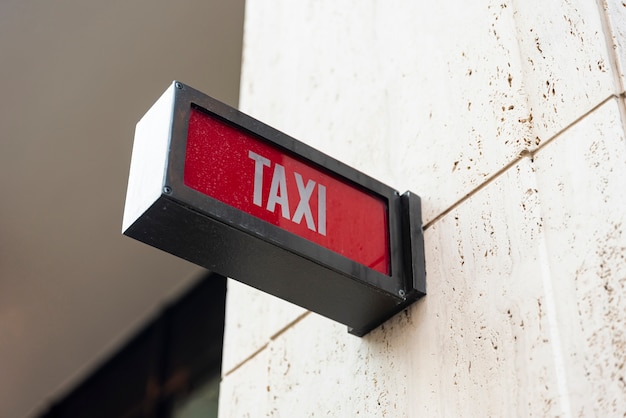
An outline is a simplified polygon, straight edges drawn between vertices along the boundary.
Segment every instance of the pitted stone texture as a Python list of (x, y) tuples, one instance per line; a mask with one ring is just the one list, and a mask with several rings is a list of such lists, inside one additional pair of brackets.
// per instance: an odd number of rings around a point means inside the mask
[(218, 409), (220, 417), (244, 418), (246, 417), (250, 418), (267, 416), (263, 413), (267, 408), (267, 365), (268, 359), (267, 354), (268, 350), (261, 350), (255, 357), (244, 363), (231, 375), (225, 376), (220, 384), (219, 402)]
[[(255, 294), (234, 296), (250, 324), (230, 313), (225, 349), (238, 352), (224, 378), (222, 405), (237, 399), (237, 408), (225, 406), (220, 416), (303, 416), (329, 414), (343, 416), (609, 416), (624, 412), (624, 257), (626, 246), (622, 232), (625, 195), (619, 181), (626, 177), (623, 125), (616, 107), (615, 82), (600, 9), (595, 1), (503, 1), (477, 5), (459, 0), (445, 3), (398, 1), (393, 8), (381, 2), (331, 1), (300, 2), (251, 0), (247, 4), (241, 109), (402, 191), (407, 188), (423, 197), (425, 222), (436, 219), (425, 232), (428, 296), (361, 339), (348, 335), (344, 327), (310, 313), (298, 322), (302, 311), (287, 309), (274, 299), (255, 300)], [(543, 146), (532, 159), (527, 151)]]
[(624, 186), (626, 175), (626, 143), (616, 99), (612, 100), (599, 109), (538, 153), (536, 160), (539, 194), (542, 208), (547, 247), (557, 302), (557, 322), (561, 331), (569, 395), (571, 399), (573, 416), (622, 416), (626, 410), (626, 213), (626, 194)]
[(609, 55), (610, 46), (606, 44), (605, 29), (597, 2), (584, 0), (514, 0), (513, 4), (524, 73), (524, 80), (536, 143), (540, 144), (555, 135), (611, 95), (616, 93), (611, 62)]
[(513, 8), (499, 1), (488, 1), (478, 6), (466, 1), (430, 2), (399, 1), (392, 8), (382, 1), (365, 5), (355, 1), (338, 2), (326, 0), (311, 2), (276, 1), (273, 8), (260, 1), (248, 1), (240, 106), (242, 110), (281, 130), (386, 183), (402, 192), (408, 189), (424, 197), (424, 217), (426, 222), (450, 206), (512, 160), (535, 141), (524, 85)]
[[(543, 273), (537, 262), (539, 255), (538, 244), (541, 230), (539, 209), (530, 160), (526, 159), (426, 231), (426, 255), (429, 291), (428, 296), (361, 339), (347, 334), (344, 327), (312, 313), (269, 343), (262, 353), (249, 360), (252, 370), (268, 370), (266, 375), (250, 374), (242, 367), (226, 377), (223, 384), (226, 399), (247, 399), (247, 409), (237, 409), (238, 413), (265, 416), (315, 415), (404, 417), (409, 416), (554, 416), (563, 412), (558, 397), (558, 382), (554, 366), (548, 316), (540, 309), (546, 302)], [(249, 378), (260, 379), (253, 385), (247, 382)], [(221, 416), (234, 416), (225, 411)]]
[(618, 74), (620, 78), (619, 82), (618, 92), (621, 93), (625, 91), (626, 87), (626, 2), (619, 0), (605, 0), (601, 2), (603, 5), (603, 11), (607, 19), (610, 31), (606, 36), (610, 39), (609, 44), (616, 61)]
[(222, 374), (228, 373), (243, 362), (251, 355), (266, 345), (273, 336), (306, 311), (300, 307), (233, 280), (228, 279), (224, 344), (222, 364)]

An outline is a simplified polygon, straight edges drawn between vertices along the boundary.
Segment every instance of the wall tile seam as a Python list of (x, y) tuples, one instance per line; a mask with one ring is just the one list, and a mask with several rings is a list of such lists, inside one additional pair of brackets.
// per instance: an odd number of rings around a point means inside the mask
[(290, 329), (294, 327), (305, 318), (311, 314), (313, 312), (307, 310), (291, 321), (283, 327), (281, 328), (269, 337), (269, 342), (277, 340), (280, 336)]
[(626, 92), (622, 92), (618, 97), (617, 104), (620, 115), (623, 133), (626, 135)]
[(229, 370), (223, 373), (222, 379), (232, 374), (247, 363), (253, 359), (259, 354), (263, 352), (269, 345), (272, 342), (279, 338), (283, 334), (291, 328), (292, 328), (300, 322), (305, 318), (313, 312), (307, 310), (278, 330), (273, 334), (269, 338), (266, 342), (248, 356), (235, 365)]
[(449, 206), (424, 225), (423, 226), (424, 231), (430, 228), (447, 215), (473, 196), (489, 185), (516, 165), (525, 158), (529, 158), (533, 160), (535, 155), (556, 139), (568, 131), (608, 102), (612, 100), (618, 100), (620, 103), (620, 110), (624, 105), (623, 101), (626, 100), (626, 91), (619, 94), (611, 94), (568, 124), (538, 146), (534, 148), (524, 149), (515, 157), (501, 168), (488, 177), (482, 182)]
[(616, 91), (620, 94), (623, 94), (626, 89), (621, 74), (623, 74), (623, 69), (617, 52), (618, 50), (618, 46), (616, 42), (616, 32), (613, 28), (611, 20), (608, 14), (609, 6), (606, 0), (598, 0), (596, 1), (599, 12), (603, 33), (605, 40), (605, 44), (613, 73), (614, 82)]
[[(626, 74), (622, 66), (620, 58), (618, 54), (619, 46), (617, 43), (617, 37), (611, 20), (609, 16), (609, 5), (607, 0), (596, 0), (597, 7), (599, 12), (607, 53), (612, 71), (615, 90), (619, 96), (623, 99), (626, 93), (626, 87), (622, 75)], [(618, 100), (618, 107), (624, 132), (626, 133), (626, 102), (623, 100)]]
[(253, 352), (247, 357), (242, 360), (231, 368), (231, 369), (227, 371), (222, 374), (222, 380), (235, 372), (262, 352), (269, 346), (270, 341), (267, 341), (261, 346)]

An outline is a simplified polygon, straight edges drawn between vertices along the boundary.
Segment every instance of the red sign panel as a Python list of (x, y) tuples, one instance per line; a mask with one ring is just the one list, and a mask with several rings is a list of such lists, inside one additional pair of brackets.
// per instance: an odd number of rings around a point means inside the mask
[(190, 114), (184, 172), (184, 183), (189, 187), (231, 206), (387, 275), (391, 274), (387, 220), (387, 204), (385, 200), (370, 194), (272, 145), (233, 127), (203, 112), (192, 108)]

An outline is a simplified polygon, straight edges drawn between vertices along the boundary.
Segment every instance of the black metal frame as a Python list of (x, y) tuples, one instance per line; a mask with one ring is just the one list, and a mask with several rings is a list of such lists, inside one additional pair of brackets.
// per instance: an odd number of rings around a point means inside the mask
[[(180, 82), (174, 82), (175, 90), (169, 150), (161, 197), (123, 233), (219, 273), (230, 277), (348, 325), (351, 333), (362, 336), (425, 294), (425, 276), (420, 201), (418, 196), (408, 192), (401, 196), (392, 188), (316, 150), (311, 147)], [(391, 276), (383, 274), (305, 239), (212, 198), (185, 185), (183, 179), (189, 116), (192, 107), (196, 108), (333, 175), (387, 201)]]

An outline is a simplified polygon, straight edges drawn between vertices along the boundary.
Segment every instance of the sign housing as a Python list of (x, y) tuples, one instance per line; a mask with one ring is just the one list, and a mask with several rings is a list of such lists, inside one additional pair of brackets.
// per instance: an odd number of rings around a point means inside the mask
[(137, 125), (123, 223), (123, 233), (218, 273), (230, 277), (347, 325), (351, 333), (362, 336), (425, 294), (425, 277), (420, 198), (409, 192), (403, 194), (268, 126), (179, 82), (174, 82)]

